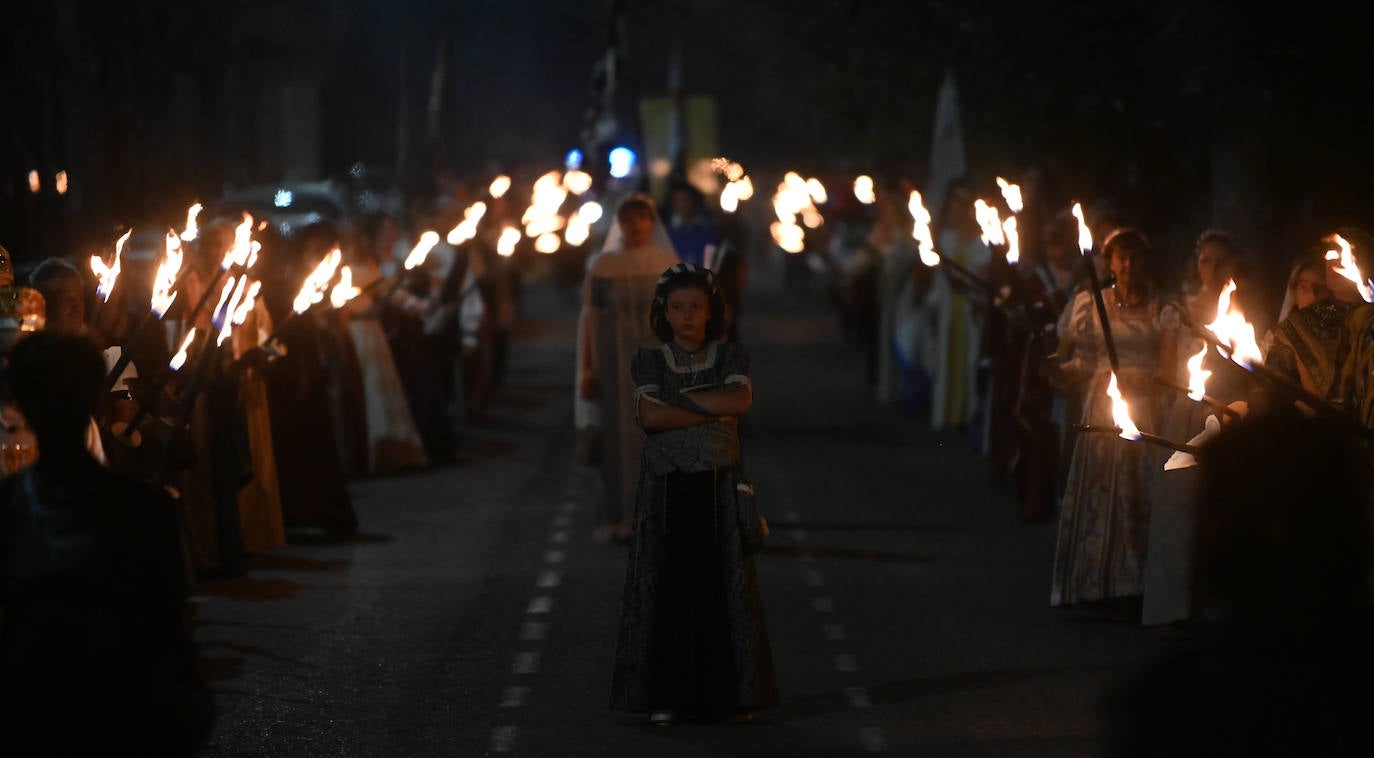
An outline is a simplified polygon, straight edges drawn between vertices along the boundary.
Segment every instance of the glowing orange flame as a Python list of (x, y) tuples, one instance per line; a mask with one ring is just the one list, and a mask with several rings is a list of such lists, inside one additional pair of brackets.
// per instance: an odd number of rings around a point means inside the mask
[(108, 265), (104, 261), (102, 256), (92, 255), (90, 262), (92, 272), (98, 278), (97, 293), (104, 302), (108, 302), (119, 276), (122, 266), (121, 260), (123, 246), (131, 236), (132, 228), (116, 241), (113, 263)]
[(1340, 234), (1334, 234), (1325, 239), (1335, 243), (1340, 247), (1340, 251), (1327, 251), (1326, 260), (1338, 260), (1339, 264), (1331, 269), (1355, 284), (1362, 298), (1367, 302), (1374, 302), (1374, 282), (1364, 276), (1354, 260), (1352, 246)]
[(361, 288), (355, 287), (352, 282), (351, 268), (345, 265), (340, 270), (338, 283), (334, 286), (330, 293), (331, 305), (337, 309), (344, 307), (347, 303), (358, 296), (362, 292)]
[(733, 213), (737, 210), (739, 202), (738, 191), (737, 185), (733, 182), (727, 184), (722, 190), (719, 198), (719, 202), (721, 209), (728, 213)]
[(567, 171), (563, 178), (562, 186), (574, 195), (582, 195), (591, 189), (593, 182), (591, 175), (580, 170)]
[(1203, 363), (1208, 351), (1208, 347), (1205, 343), (1200, 352), (1188, 360), (1187, 367), (1189, 372), (1188, 385), (1188, 397), (1196, 401), (1201, 401), (1206, 394), (1206, 382), (1213, 372), (1203, 369)]
[(1093, 244), (1091, 232), (1085, 221), (1081, 205), (1079, 202), (1074, 202), (1072, 209), (1072, 214), (1076, 219), (1078, 223), (1079, 233), (1079, 246), (1081, 254), (1087, 254), (1091, 251)]
[(569, 245), (578, 246), (586, 242), (590, 235), (590, 226), (578, 216), (574, 215), (569, 221), (564, 231), (564, 239)]
[(217, 346), (221, 345), (231, 336), (234, 318), (237, 314), (244, 297), (248, 282), (247, 274), (237, 278), (230, 297), (227, 301), (222, 301), (220, 306), (211, 322), (220, 329), (216, 342)]
[(594, 224), (603, 217), (604, 211), (601, 205), (594, 201), (588, 201), (581, 206), (576, 213), (577, 217), (588, 225)]
[(478, 201), (464, 211), (464, 219), (447, 234), (446, 241), (451, 245), (456, 246), (474, 238), (477, 233), (478, 224), (488, 208), (484, 202)]
[(440, 241), (439, 233), (432, 231), (424, 231), (403, 264), (406, 270), (411, 270), (423, 264), (432, 250)]
[(253, 311), (261, 286), (261, 281), (253, 281), (248, 286), (241, 299), (233, 310), (230, 322), (234, 325), (241, 325), (245, 323), (248, 317)]
[(513, 255), (517, 244), (521, 238), (521, 234), (519, 230), (513, 227), (508, 226), (503, 229), (497, 243), (497, 253), (503, 257), (509, 257)]
[(855, 179), (854, 186), (854, 193), (857, 200), (861, 203), (867, 205), (875, 203), (876, 199), (875, 187), (873, 179), (867, 175), (861, 175)]
[(1232, 301), (1232, 295), (1237, 289), (1235, 281), (1230, 279), (1219, 295), (1216, 319), (1205, 327), (1215, 335), (1219, 341), (1228, 346), (1229, 358), (1244, 367), (1249, 368), (1261, 363), (1263, 355), (1257, 343), (1253, 326), (1247, 321), (1238, 305)]
[(187, 361), (188, 351), (196, 336), (196, 328), (192, 327), (188, 332), (179, 349), (169, 362), (169, 367), (173, 370), (180, 370)]
[(241, 223), (234, 230), (234, 242), (221, 261), (221, 268), (226, 271), (235, 266), (247, 266), (252, 255), (252, 243), (251, 236), (253, 228), (253, 219), (251, 215), (245, 212)]
[(742, 176), (738, 179), (730, 183), (734, 188), (739, 200), (746, 201), (753, 197), (754, 193), (754, 187), (751, 179), (747, 176)]
[(984, 243), (990, 246), (1001, 246), (1005, 244), (1005, 237), (1001, 225), (1000, 217), (996, 209), (980, 198), (975, 200), (974, 209), (976, 219), (981, 229), (981, 236)]
[(557, 234), (549, 231), (538, 236), (535, 240), (534, 246), (536, 251), (545, 254), (551, 254), (557, 251), (561, 245), (561, 241)]
[(1119, 436), (1128, 440), (1140, 440), (1142, 435), (1130, 417), (1129, 408), (1118, 388), (1117, 377), (1113, 371), (1106, 392), (1112, 403), (1112, 412), (1115, 425), (1121, 429)]
[(774, 240), (778, 247), (789, 253), (794, 254), (803, 252), (805, 248), (804, 231), (794, 223), (788, 223), (781, 220), (770, 224), (770, 231)]
[(489, 186), (489, 193), (493, 199), (498, 199), (504, 196), (511, 186), (511, 177), (504, 175), (500, 175), (495, 178)]
[(526, 235), (533, 238), (558, 231), (564, 227), (565, 221), (562, 216), (554, 215), (549, 216), (542, 216), (531, 221), (526, 225), (525, 230)]
[(293, 302), (293, 311), (297, 313), (303, 313), (313, 305), (320, 302), (324, 299), (324, 294), (338, 267), (342, 257), (341, 250), (335, 246), (322, 260), (306, 279)]
[(1014, 215), (1003, 220), (1003, 230), (1006, 240), (1007, 249), (1006, 256), (1007, 263), (1014, 265), (1019, 262), (1019, 234), (1017, 226), (1017, 219)]
[(918, 242), (918, 252), (923, 264), (929, 267), (937, 266), (941, 259), (939, 254), (935, 251), (931, 228), (932, 216), (924, 204), (920, 191), (912, 190), (909, 196), (908, 209), (914, 220), (912, 236)]
[(41, 190), (41, 178), (39, 172), (36, 170), (31, 170), (28, 174), (28, 183), (31, 193), (38, 194)]
[(815, 178), (807, 179), (806, 185), (808, 193), (814, 203), (821, 204), (825, 204), (828, 198), (826, 190), (819, 180)]
[(151, 298), (151, 309), (160, 320), (176, 299), (177, 292), (172, 289), (182, 266), (184, 256), (181, 244), (181, 239), (174, 231), (168, 230), (165, 241), (165, 257), (156, 270)]
[(1019, 185), (1013, 184), (1008, 182), (1000, 176), (995, 178), (1009, 209), (1013, 214), (1018, 213), (1024, 208), (1021, 192)]
[(198, 217), (203, 208), (202, 203), (196, 202), (188, 208), (185, 227), (181, 235), (182, 241), (194, 241), (198, 236), (199, 231), (198, 226)]
[(68, 189), (68, 173), (64, 170), (58, 172), (55, 176), (55, 188), (58, 194), (65, 194)]

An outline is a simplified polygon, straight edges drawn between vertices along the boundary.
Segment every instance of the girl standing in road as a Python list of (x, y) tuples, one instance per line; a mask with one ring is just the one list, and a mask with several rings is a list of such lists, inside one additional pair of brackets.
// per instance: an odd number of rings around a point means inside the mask
[(719, 341), (724, 324), (724, 302), (711, 271), (688, 263), (673, 265), (658, 281), (648, 320), (662, 344), (637, 350), (630, 367), (636, 418), (646, 434), (623, 597), (611, 701), (613, 709), (650, 714), (653, 723), (666, 725), (683, 716), (747, 719), (753, 710), (778, 703), (770, 645), (751, 547), (759, 527), (752, 510), (739, 507), (740, 455), (738, 419), (752, 404), (748, 354), (739, 344)]

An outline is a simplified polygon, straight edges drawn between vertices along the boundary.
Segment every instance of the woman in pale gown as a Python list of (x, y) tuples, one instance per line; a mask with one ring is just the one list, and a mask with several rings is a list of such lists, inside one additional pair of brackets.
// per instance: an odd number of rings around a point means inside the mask
[(630, 517), (636, 492), (643, 441), (636, 419), (629, 371), (631, 359), (638, 348), (658, 344), (647, 318), (659, 277), (680, 259), (672, 248), (653, 201), (648, 195), (631, 195), (618, 206), (615, 225), (608, 234), (602, 252), (589, 259), (582, 287), (582, 306), (578, 328), (576, 398), (586, 404), (580, 409), (578, 423), (599, 426), (601, 436), (600, 471), (603, 484), (603, 502), (595, 535), (599, 539), (628, 540), (631, 532)]
[[(387, 215), (375, 223), (379, 225), (368, 234), (369, 245), (359, 249), (350, 264), (355, 285), (365, 291), (347, 304), (342, 312), (349, 318), (349, 330), (363, 374), (363, 383), (366, 395), (365, 408), (370, 474), (386, 475), (410, 469), (425, 468), (429, 462), (386, 335), (378, 316), (380, 306), (369, 287), (381, 277), (380, 262), (374, 250), (390, 250), (395, 229), (394, 221)], [(391, 285), (381, 282), (374, 288), (384, 295)]]
[[(1155, 456), (1144, 444), (1109, 433), (1085, 433), (1076, 435), (1065, 496), (1061, 507), (1054, 561), (1051, 606), (1099, 606), (1121, 618), (1139, 614), (1131, 608), (1141, 597), (1149, 528), (1150, 506), (1145, 487)], [(1121, 367), (1117, 385), (1130, 409), (1132, 420), (1142, 431), (1157, 431), (1159, 392), (1154, 381), (1159, 359), (1159, 302), (1149, 282), (1150, 246), (1138, 229), (1121, 228), (1107, 238), (1102, 247), (1116, 282), (1102, 291), (1112, 336)], [(1060, 334), (1060, 348), (1047, 371), (1056, 385), (1066, 387), (1085, 381), (1083, 423), (1105, 428), (1115, 425), (1107, 390), (1113, 373), (1105, 347), (1103, 332), (1091, 291), (1082, 291), (1075, 297), (1066, 331)]]

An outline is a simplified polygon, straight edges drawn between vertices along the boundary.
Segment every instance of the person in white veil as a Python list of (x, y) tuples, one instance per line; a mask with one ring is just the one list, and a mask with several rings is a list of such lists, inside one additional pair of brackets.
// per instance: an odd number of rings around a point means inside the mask
[(627, 542), (631, 531), (630, 521), (642, 449), (642, 435), (636, 422), (629, 368), (631, 359), (638, 347), (657, 344), (649, 323), (650, 307), (659, 277), (679, 260), (650, 196), (635, 193), (621, 202), (600, 253), (589, 258), (582, 288), (582, 305), (578, 327), (575, 394), (575, 422), (579, 428), (599, 428), (599, 449), (595, 457), (603, 484), (603, 505), (598, 512), (597, 538)]

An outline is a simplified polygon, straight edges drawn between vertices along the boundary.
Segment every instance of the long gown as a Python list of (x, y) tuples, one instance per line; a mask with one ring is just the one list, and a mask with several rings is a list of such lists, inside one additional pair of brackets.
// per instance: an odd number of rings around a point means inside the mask
[[(678, 709), (705, 715), (777, 705), (778, 696), (768, 631), (753, 557), (744, 551), (735, 494), (740, 475), (738, 429), (722, 425), (704, 425), (652, 434), (642, 455), (632, 537), (627, 564), (610, 701), (613, 709), (631, 712)], [(699, 364), (680, 366), (666, 345), (638, 350), (629, 372), (635, 385), (630, 397), (673, 406), (689, 388), (749, 383), (749, 358), (736, 343), (712, 344)]]
[[(245, 550), (252, 552), (279, 548), (286, 544), (279, 480), (273, 443), (271, 417), (266, 380), (259, 366), (249, 365), (238, 372), (238, 398), (242, 411), (247, 440), (251, 477), (237, 493), (241, 535)], [(235, 359), (241, 359), (272, 331), (271, 318), (264, 303), (259, 301), (244, 324), (235, 327), (231, 340)]]
[(680, 259), (674, 252), (647, 245), (636, 249), (603, 252), (589, 260), (582, 290), (582, 321), (591, 337), (590, 347), (595, 363), (600, 395), (594, 405), (602, 436), (601, 474), (604, 496), (599, 523), (605, 525), (626, 524), (634, 500), (642, 441), (636, 418), (629, 371), (631, 359), (638, 348), (658, 344), (649, 324), (650, 309), (658, 278)]
[[(424, 468), (429, 462), (405, 392), (389, 342), (378, 318), (364, 313), (374, 304), (371, 295), (365, 292), (347, 304), (345, 310), (353, 316), (349, 328), (359, 363), (363, 372), (363, 383), (366, 394), (366, 418), (369, 452), (369, 471), (374, 475), (386, 475), (409, 469)], [(366, 287), (381, 276), (375, 265), (360, 263), (353, 269), (355, 286)]]
[[(1061, 507), (1053, 572), (1051, 606), (1063, 606), (1141, 595), (1149, 526), (1150, 504), (1145, 489), (1155, 457), (1143, 443), (1125, 440), (1110, 433), (1084, 433), (1076, 435), (1065, 495)], [(1102, 292), (1121, 369), (1118, 386), (1130, 409), (1132, 421), (1144, 432), (1158, 429), (1157, 393), (1151, 383), (1158, 361), (1158, 302), (1152, 299), (1136, 307), (1120, 308), (1110, 287)], [(1111, 403), (1106, 393), (1111, 373), (1094, 299), (1089, 291), (1075, 298), (1065, 337), (1074, 344), (1073, 354), (1062, 367), (1071, 377), (1087, 379), (1082, 422), (1096, 426), (1114, 426)]]

